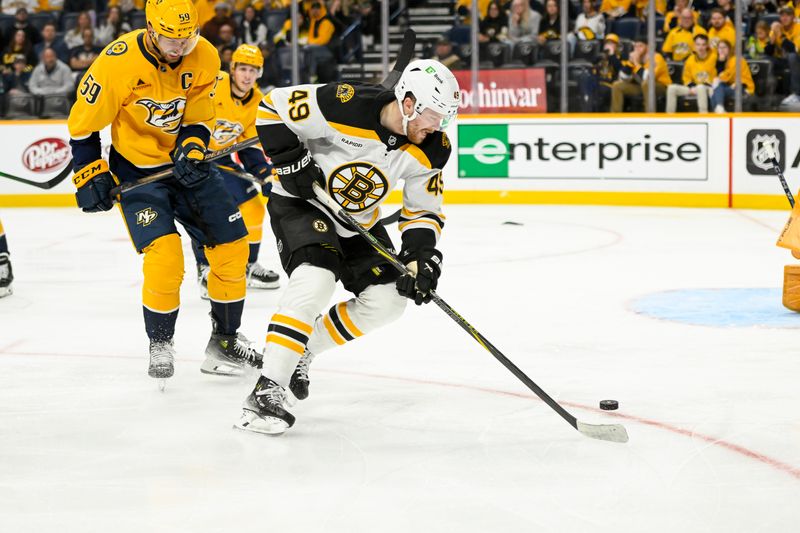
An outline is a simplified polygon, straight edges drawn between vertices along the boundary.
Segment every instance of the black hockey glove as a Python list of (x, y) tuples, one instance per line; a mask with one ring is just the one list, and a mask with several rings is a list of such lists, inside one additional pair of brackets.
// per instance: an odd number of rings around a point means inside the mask
[(274, 170), (283, 188), (292, 195), (308, 200), (316, 197), (313, 188), (313, 184), (316, 183), (324, 188), (325, 186), (325, 179), (324, 174), (314, 160), (308, 150), (301, 146), (299, 152), (299, 157), (291, 161), (287, 161), (280, 163), (276, 163), (273, 159)]
[(396, 283), (396, 288), (401, 295), (413, 300), (417, 306), (431, 301), (430, 291), (436, 289), (441, 272), (442, 254), (434, 248), (427, 247), (414, 252), (406, 250), (402, 251), (399, 259), (408, 265), (416, 259), (417, 274), (415, 278), (409, 274), (401, 276)]
[(110, 190), (118, 184), (110, 173), (107, 162), (101, 158), (74, 173), (73, 182), (77, 188), (76, 199), (78, 206), (85, 212), (90, 213), (110, 210), (113, 206), (113, 201), (110, 195)]
[(209, 163), (204, 161), (205, 155), (205, 149), (200, 143), (188, 140), (177, 146), (171, 156), (174, 163), (173, 173), (179, 183), (186, 187), (191, 188), (196, 186), (209, 177), (210, 173), (210, 167)]

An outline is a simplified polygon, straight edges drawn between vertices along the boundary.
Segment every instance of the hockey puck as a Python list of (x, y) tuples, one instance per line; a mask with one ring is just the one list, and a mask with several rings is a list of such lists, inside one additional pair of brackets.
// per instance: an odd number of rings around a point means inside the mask
[(600, 409), (605, 410), (614, 410), (618, 409), (619, 403), (615, 400), (603, 400), (599, 402)]

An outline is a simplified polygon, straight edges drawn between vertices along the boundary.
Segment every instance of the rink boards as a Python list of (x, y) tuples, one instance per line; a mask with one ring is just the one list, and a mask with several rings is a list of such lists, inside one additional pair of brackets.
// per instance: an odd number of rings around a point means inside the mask
[[(800, 182), (794, 178), (800, 165), (800, 115), (762, 113), (731, 115), (648, 115), (644, 114), (544, 115), (464, 115), (448, 132), (453, 154), (443, 173), (446, 203), (533, 203), (768, 208), (783, 209), (788, 206), (778, 181), (769, 165), (759, 160), (758, 149), (765, 141), (775, 145), (791, 189), (796, 190)], [(65, 121), (0, 121), (2, 171), (42, 182), (57, 174), (69, 161), (68, 134)], [(68, 180), (50, 190), (43, 190), (0, 178), (0, 206), (74, 206), (73, 187)], [(390, 201), (399, 202), (399, 191), (390, 195)], [(103, 132), (104, 150), (111, 136)]]

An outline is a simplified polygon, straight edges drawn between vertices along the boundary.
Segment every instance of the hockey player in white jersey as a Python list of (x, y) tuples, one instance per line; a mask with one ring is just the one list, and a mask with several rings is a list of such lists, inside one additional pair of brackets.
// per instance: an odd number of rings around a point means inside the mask
[[(406, 66), (393, 92), (376, 85), (337, 83), (276, 88), (261, 101), (256, 124), (262, 146), (274, 165), (279, 182), (273, 187), (268, 209), (283, 267), (290, 279), (268, 326), (263, 373), (244, 403), (243, 414), (235, 426), (240, 429), (278, 435), (294, 424), (295, 417), (286, 410), (287, 388), (300, 400), (308, 396), (308, 365), (316, 354), (364, 335), (402, 316), (407, 297), (419, 304), (430, 300), (429, 291), (436, 288), (443, 257), (436, 247), (443, 225), (441, 171), (450, 156), (450, 143), (443, 130), (456, 116), (460, 99), (458, 83), (452, 73), (438, 61), (420, 60)], [(391, 240), (381, 223), (380, 206), (400, 179), (404, 180), (402, 212), (398, 227), (402, 232), (401, 259), (417, 273), (416, 277), (402, 276), (359, 235), (353, 232), (315, 199), (313, 184), (320, 184), (336, 201), (391, 250)], [(338, 279), (355, 297), (327, 308)]]

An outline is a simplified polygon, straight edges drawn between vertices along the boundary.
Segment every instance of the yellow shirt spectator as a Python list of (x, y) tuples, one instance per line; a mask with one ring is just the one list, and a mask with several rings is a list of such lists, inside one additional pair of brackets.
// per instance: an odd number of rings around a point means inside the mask
[[(734, 87), (736, 76), (736, 65), (734, 57), (728, 57), (724, 70), (718, 75), (720, 81), (728, 84)], [(751, 72), (747, 63), (745, 60), (741, 60), (741, 80), (745, 91), (750, 95), (754, 94), (755, 87)]]
[[(657, 84), (666, 86), (670, 84), (671, 80), (666, 61), (661, 53), (656, 52), (654, 55), (655, 57), (655, 76)], [(631, 69), (632, 73), (641, 79), (644, 79), (645, 75), (649, 68), (649, 62), (646, 62), (642, 65), (636, 65), (627, 60), (623, 62), (623, 68), (627, 67), (627, 68)]]
[[(678, 22), (676, 21), (678, 16), (674, 10), (669, 12), (665, 16), (664, 24), (662, 29), (665, 34), (669, 33), (670, 30), (677, 26)], [(694, 19), (694, 23), (697, 25), (701, 14), (698, 11), (692, 10), (692, 15)]]
[(600, 12), (614, 17), (618, 17), (628, 12), (630, 8), (632, 0), (603, 0), (600, 8)]
[(214, 7), (217, 1), (213, 0), (193, 0), (198, 13), (199, 24), (201, 28), (210, 20), (214, 17), (215, 13)]
[(731, 43), (736, 43), (736, 33), (732, 23), (728, 23), (718, 30), (712, 27), (708, 30), (709, 43), (712, 48), (716, 48), (720, 40), (725, 40)]
[(714, 50), (709, 48), (709, 52), (704, 59), (699, 58), (696, 54), (692, 54), (686, 61), (684, 65), (682, 77), (683, 84), (687, 86), (698, 85), (703, 84), (710, 85), (715, 77), (717, 77), (717, 71), (716, 66), (717, 56)]
[(662, 47), (662, 53), (669, 54), (674, 61), (682, 61), (692, 54), (694, 37), (699, 34), (706, 34), (706, 32), (700, 25), (695, 25), (691, 31), (683, 28), (679, 26), (670, 31), (667, 36)]

